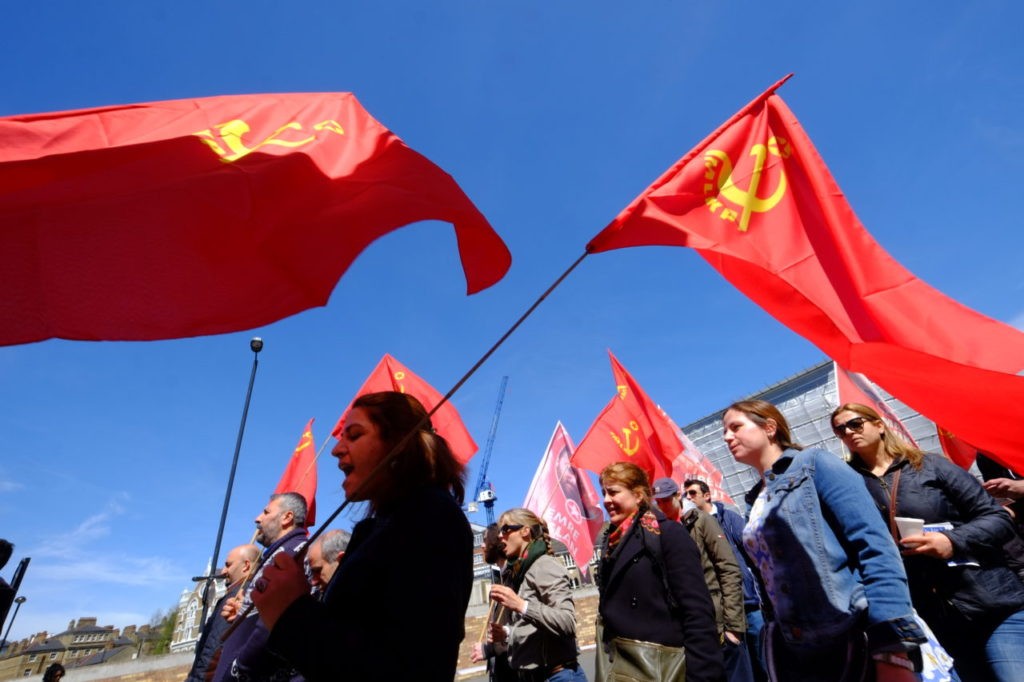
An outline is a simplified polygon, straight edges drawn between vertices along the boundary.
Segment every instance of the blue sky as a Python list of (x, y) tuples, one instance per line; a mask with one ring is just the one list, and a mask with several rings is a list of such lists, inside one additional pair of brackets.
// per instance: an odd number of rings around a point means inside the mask
[[(247, 341), (256, 334), (265, 339), (226, 532), (225, 548), (245, 542), (306, 421), (312, 416), (318, 444), (381, 356), (388, 351), (444, 393), (583, 250), (585, 244), (663, 170), (764, 88), (790, 71), (797, 75), (779, 92), (805, 127), (865, 226), (907, 268), (947, 294), (984, 314), (1024, 328), (1024, 239), (1018, 207), (1024, 168), (1024, 53), (1019, 34), (1024, 8), (1010, 0), (938, 7), (926, 3), (548, 2), (467, 1), (342, 3), (96, 2), (16, 3), (7, 8), (0, 50), (0, 115), (211, 95), (289, 91), (352, 91), (377, 119), (452, 174), (504, 238), (513, 254), (513, 269), (497, 286), (467, 299), (452, 231), (442, 223), (420, 223), (398, 231), (372, 245), (341, 280), (328, 305), (257, 330), (212, 337), (143, 343), (46, 342), (0, 350), (0, 535), (16, 543), (15, 558), (33, 556), (12, 638), (60, 630), (80, 615), (123, 628), (173, 606), (189, 577), (201, 572), (212, 550), (252, 358)], [(454, 398), (478, 444), (485, 443), (502, 375), (510, 377), (490, 471), (502, 508), (520, 504), (557, 419), (578, 441), (614, 391), (606, 352), (609, 348), (680, 425), (820, 361), (821, 353), (745, 300), (693, 253), (683, 249), (643, 248), (590, 256)], [(321, 516), (342, 501), (335, 462), (325, 456), (319, 467)]]

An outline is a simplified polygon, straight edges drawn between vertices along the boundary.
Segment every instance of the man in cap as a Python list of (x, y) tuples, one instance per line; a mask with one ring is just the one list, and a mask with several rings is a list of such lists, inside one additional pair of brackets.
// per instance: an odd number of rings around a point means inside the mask
[(699, 510), (693, 502), (683, 498), (678, 485), (673, 479), (665, 477), (655, 480), (653, 487), (655, 502), (668, 519), (682, 522), (699, 548), (705, 580), (714, 605), (728, 682), (753, 682), (753, 674), (750, 660), (744, 640), (746, 626), (743, 603), (743, 592), (741, 572), (735, 555), (721, 527), (713, 516)]

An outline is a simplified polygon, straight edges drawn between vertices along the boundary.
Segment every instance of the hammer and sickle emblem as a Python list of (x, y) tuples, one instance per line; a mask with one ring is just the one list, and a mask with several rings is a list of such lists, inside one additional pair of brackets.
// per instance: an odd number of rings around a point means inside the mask
[(787, 140), (772, 136), (766, 145), (758, 143), (751, 148), (750, 155), (754, 157), (754, 167), (750, 174), (748, 189), (744, 190), (738, 187), (732, 180), (733, 168), (731, 160), (725, 152), (718, 150), (709, 150), (705, 156), (705, 164), (710, 174), (716, 165), (721, 165), (716, 184), (722, 197), (743, 208), (739, 223), (739, 229), (742, 233), (748, 230), (751, 217), (754, 212), (767, 212), (776, 206), (785, 194), (787, 187), (787, 179), (785, 173), (780, 171), (778, 186), (770, 196), (762, 198), (758, 193), (768, 154), (785, 159), (792, 154), (792, 148)]
[[(302, 131), (302, 124), (294, 121), (281, 126), (273, 133), (252, 147), (247, 146), (242, 138), (252, 129), (244, 120), (236, 119), (213, 126), (216, 131), (209, 129), (193, 133), (226, 161), (235, 161), (265, 146), (278, 146), (288, 148), (300, 147), (316, 140), (315, 134), (296, 139), (281, 139), (287, 131)], [(316, 132), (332, 132), (339, 135), (344, 135), (344, 131), (337, 121), (329, 120), (317, 123), (313, 127)]]
[(302, 435), (300, 442), (293, 452), (296, 456), (303, 448), (312, 443), (312, 435), (311, 431), (307, 430)]
[(620, 446), (624, 453), (628, 456), (634, 456), (639, 449), (641, 444), (639, 438), (635, 435), (639, 428), (639, 424), (635, 421), (631, 421), (628, 428), (624, 427), (621, 430), (623, 434), (624, 442)]
[(398, 384), (398, 391), (401, 393), (406, 393), (405, 389), (404, 384), (400, 383), (405, 379), (405, 373), (402, 371), (397, 371), (393, 373), (393, 377), (394, 381)]
[(617, 385), (617, 391), (620, 399), (625, 400), (627, 393), (627, 385)]

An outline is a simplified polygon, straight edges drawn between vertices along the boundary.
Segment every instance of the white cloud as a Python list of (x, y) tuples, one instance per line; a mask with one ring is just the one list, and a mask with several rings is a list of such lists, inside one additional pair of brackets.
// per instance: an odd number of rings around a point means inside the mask
[(24, 486), (20, 483), (14, 481), (6, 480), (0, 480), (0, 493), (14, 492), (23, 488)]

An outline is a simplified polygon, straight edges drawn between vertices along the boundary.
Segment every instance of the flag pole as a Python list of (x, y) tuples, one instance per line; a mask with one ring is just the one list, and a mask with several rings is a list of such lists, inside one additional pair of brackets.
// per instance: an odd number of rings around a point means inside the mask
[[(243, 436), (258, 364), (258, 355), (264, 344), (260, 337), (255, 337), (250, 340), (250, 349), (253, 353), (253, 362), (245, 400), (241, 418), (231, 467), (214, 548), (212, 561), (211, 574), (216, 570), (231, 496)], [(208, 600), (204, 597), (200, 623), (200, 629), (205, 627), (209, 604)], [(204, 590), (204, 595), (208, 594), (213, 578), (208, 576)]]
[[(430, 422), (430, 419), (451, 397), (491, 356), (508, 338), (590, 253), (586, 249), (533, 303), (455, 384), (441, 399), (410, 431), (406, 433), (390, 451), (369, 473), (360, 486), (352, 492), (352, 497), (358, 497), (406, 446), (419, 431)], [(342, 512), (349, 506), (351, 497), (347, 497), (307, 540), (305, 545), (292, 557), (297, 563), (304, 561), (307, 550)], [(235, 620), (222, 637), (223, 642), (235, 631), (238, 623), (245, 618), (255, 605), (251, 602), (244, 611), (236, 616)], [(261, 579), (256, 581), (254, 589), (262, 592)]]

